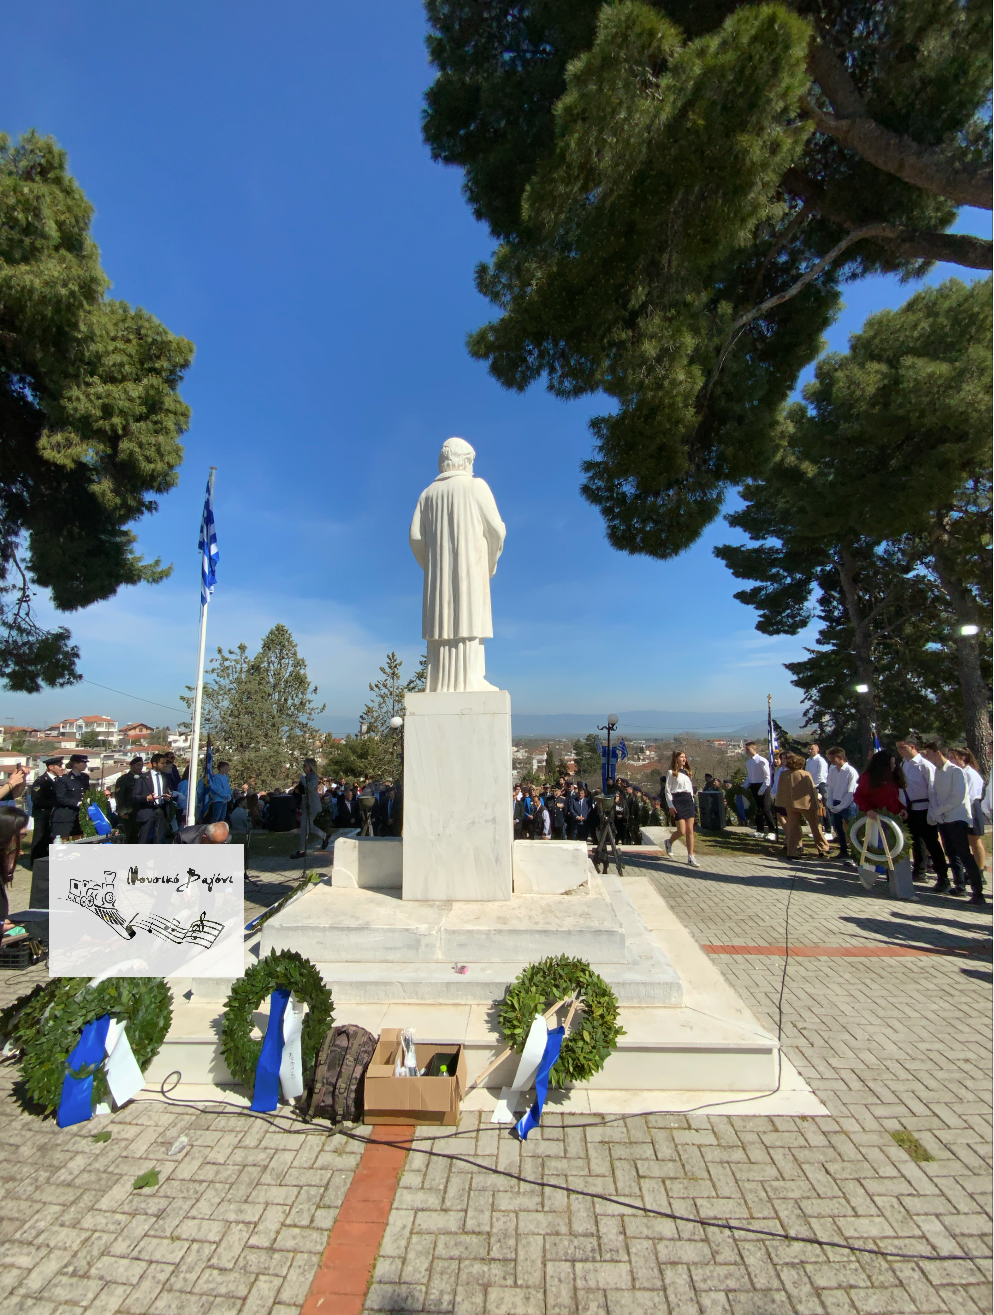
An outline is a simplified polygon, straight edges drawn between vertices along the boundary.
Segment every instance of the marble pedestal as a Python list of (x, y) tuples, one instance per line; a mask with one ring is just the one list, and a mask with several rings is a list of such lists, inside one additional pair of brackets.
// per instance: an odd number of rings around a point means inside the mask
[(417, 901), (505, 901), (512, 897), (511, 712), (509, 692), (497, 691), (412, 694), (406, 696), (404, 772), (403, 899)]

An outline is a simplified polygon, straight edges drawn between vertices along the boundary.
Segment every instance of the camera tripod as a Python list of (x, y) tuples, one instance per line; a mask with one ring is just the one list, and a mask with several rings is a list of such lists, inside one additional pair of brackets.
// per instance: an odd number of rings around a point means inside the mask
[(596, 834), (597, 843), (593, 859), (595, 870), (605, 875), (613, 858), (619, 876), (623, 875), (623, 865), (614, 830), (612, 817), (613, 803), (610, 799), (602, 794), (595, 797), (597, 811)]

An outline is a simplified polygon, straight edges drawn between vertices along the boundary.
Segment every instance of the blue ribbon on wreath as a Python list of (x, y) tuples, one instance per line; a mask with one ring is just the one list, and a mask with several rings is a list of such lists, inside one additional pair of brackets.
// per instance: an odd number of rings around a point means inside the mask
[[(99, 1067), (105, 1055), (105, 1046), (110, 1020), (110, 1013), (84, 1024), (79, 1040), (67, 1059), (67, 1071), (64, 1078), (57, 1118), (58, 1127), (63, 1128), (87, 1121), (92, 1117), (93, 1070)], [(92, 1069), (88, 1076), (79, 1077), (73, 1075), (86, 1068)]]
[(559, 1057), (566, 1029), (561, 1026), (548, 1032), (544, 1053), (535, 1078), (536, 1099), (534, 1104), (516, 1124), (517, 1134), (522, 1141), (526, 1140), (530, 1131), (539, 1126), (544, 1105), (548, 1092), (550, 1072)]
[(284, 1047), (283, 1020), (291, 992), (288, 988), (276, 987), (270, 996), (270, 1012), (265, 1036), (256, 1069), (251, 1109), (256, 1112), (274, 1112), (278, 1107), (280, 1084), (279, 1075)]

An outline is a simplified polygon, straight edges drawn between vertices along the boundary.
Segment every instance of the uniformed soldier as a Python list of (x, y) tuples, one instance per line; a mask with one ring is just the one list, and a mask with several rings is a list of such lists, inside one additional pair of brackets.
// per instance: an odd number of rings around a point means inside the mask
[(88, 760), (86, 755), (75, 754), (70, 757), (69, 771), (59, 776), (55, 784), (55, 807), (52, 818), (52, 838), (59, 837), (64, 840), (73, 835), (83, 834), (79, 821), (79, 809), (84, 795), (89, 787), (89, 777), (85, 769)]
[(56, 781), (65, 771), (64, 758), (60, 756), (44, 760), (45, 772), (36, 778), (30, 789), (31, 802), (34, 825), (31, 857), (32, 865), (37, 858), (47, 858), (49, 850), (53, 812), (56, 806)]

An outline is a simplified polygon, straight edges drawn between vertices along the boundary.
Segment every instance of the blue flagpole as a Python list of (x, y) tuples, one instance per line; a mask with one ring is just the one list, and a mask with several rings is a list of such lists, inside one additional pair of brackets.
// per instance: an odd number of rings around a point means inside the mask
[(201, 560), (201, 612), (197, 677), (193, 710), (186, 825), (192, 825), (196, 820), (196, 798), (199, 773), (199, 746), (201, 730), (202, 704), (206, 641), (207, 608), (216, 580), (216, 568), (218, 556), (213, 510), (213, 498), (216, 467), (210, 467), (201, 525), (199, 545)]

